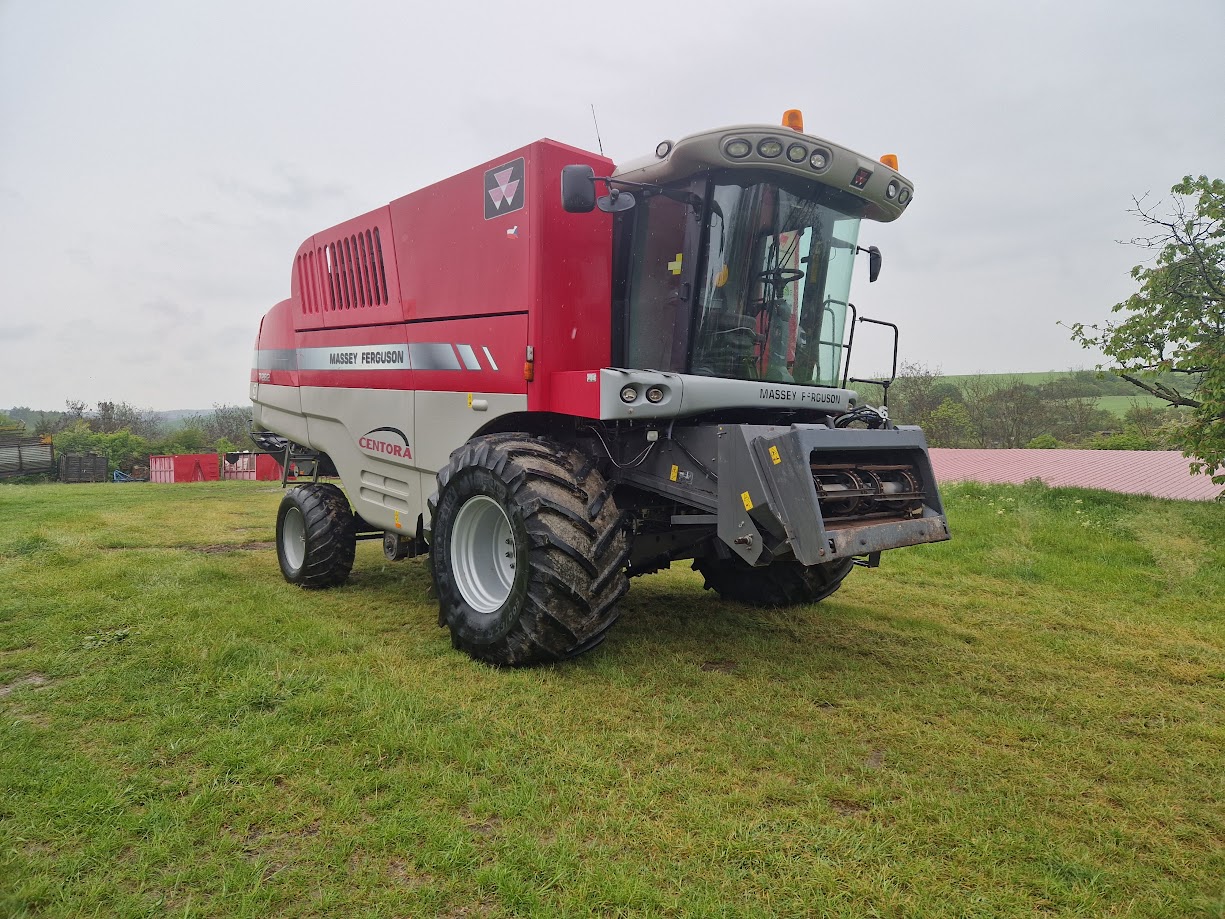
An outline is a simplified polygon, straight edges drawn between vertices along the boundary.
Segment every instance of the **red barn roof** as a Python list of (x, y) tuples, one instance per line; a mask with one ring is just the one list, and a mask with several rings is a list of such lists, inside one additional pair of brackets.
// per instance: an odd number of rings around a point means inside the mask
[(1188, 460), (1177, 451), (1133, 451), (1054, 449), (963, 449), (931, 448), (930, 455), (938, 482), (970, 481), (1019, 484), (1036, 477), (1050, 486), (1070, 486), (1185, 500), (1212, 500), (1222, 493), (1222, 486), (1213, 484), (1208, 475), (1190, 475)]

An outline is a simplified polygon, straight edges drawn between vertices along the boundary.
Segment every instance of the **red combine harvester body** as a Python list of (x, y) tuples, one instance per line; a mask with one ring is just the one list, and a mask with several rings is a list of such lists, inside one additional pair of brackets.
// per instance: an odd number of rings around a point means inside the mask
[[(860, 219), (893, 220), (914, 192), (895, 169), (808, 135), (752, 124), (693, 135), (619, 169), (609, 159), (545, 139), (434, 184), (305, 240), (294, 259), (290, 294), (261, 323), (251, 381), (257, 443), (288, 465), (314, 468), (316, 481), (287, 492), (278, 519), (278, 556), (286, 578), (305, 587), (331, 587), (347, 579), (357, 538), (382, 538), (389, 559), (430, 552), (442, 611), (457, 647), (494, 664), (518, 665), (566, 658), (600, 644), (631, 577), (689, 558), (722, 596), (756, 604), (812, 603), (835, 591), (856, 560), (874, 565), (883, 549), (948, 538), (921, 432), (891, 425), (884, 410), (865, 409), (845, 386), (855, 315), (846, 298)], [(337, 475), (345, 490), (317, 480)], [(610, 192), (594, 205), (599, 182)]]

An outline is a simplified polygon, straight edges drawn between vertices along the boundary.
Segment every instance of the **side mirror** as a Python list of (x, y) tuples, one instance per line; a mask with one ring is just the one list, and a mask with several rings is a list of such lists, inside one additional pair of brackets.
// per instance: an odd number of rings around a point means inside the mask
[(572, 213), (587, 213), (595, 209), (596, 202), (594, 169), (590, 166), (579, 164), (563, 167), (561, 177), (561, 195), (563, 210)]
[(868, 251), (869, 255), (869, 282), (875, 282), (878, 278), (881, 270), (883, 258), (879, 248), (873, 245), (869, 247)]

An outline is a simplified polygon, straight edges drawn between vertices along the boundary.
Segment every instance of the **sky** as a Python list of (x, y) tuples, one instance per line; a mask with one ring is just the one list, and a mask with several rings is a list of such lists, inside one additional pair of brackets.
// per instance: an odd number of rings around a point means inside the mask
[[(63, 409), (65, 400), (124, 401), (145, 409), (164, 410), (246, 403), (252, 349), (261, 314), (288, 295), (292, 255), (308, 235), (542, 137), (595, 150), (594, 104), (606, 154), (619, 163), (653, 151), (657, 143), (725, 124), (776, 122), (789, 107), (804, 111), (806, 131), (872, 156), (894, 152), (917, 193), (901, 220), (863, 227), (859, 244), (884, 250), (884, 270), (870, 287), (862, 269), (851, 294), (861, 313), (901, 325), (900, 359), (952, 374), (1092, 368), (1102, 357), (1071, 342), (1060, 321), (1100, 322), (1135, 288), (1128, 271), (1147, 254), (1120, 242), (1138, 234), (1133, 197), (1159, 203), (1185, 173), (1225, 177), (1225, 4), (1218, 0), (1010, 2), (675, 2), (630, 0), (608, 7), (563, 3), (454, 3), (213, 0), (191, 4), (149, 0), (0, 0), (0, 400), (0, 408)], [(886, 341), (857, 341), (854, 373), (867, 376), (888, 364)]]

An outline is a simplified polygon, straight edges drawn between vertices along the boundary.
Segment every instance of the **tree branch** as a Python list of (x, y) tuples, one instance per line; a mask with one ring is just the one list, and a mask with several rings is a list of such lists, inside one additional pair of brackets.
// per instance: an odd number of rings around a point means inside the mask
[(1156, 397), (1171, 404), (1193, 408), (1198, 408), (1203, 404), (1199, 401), (1192, 399), (1175, 390), (1156, 382), (1143, 381), (1126, 373), (1118, 372), (1119, 377), (1136, 386)]

